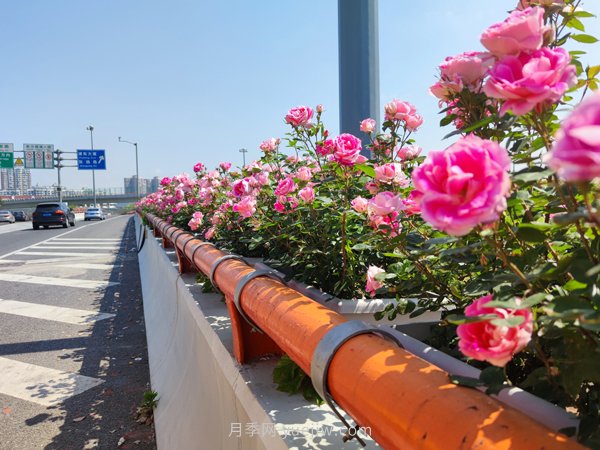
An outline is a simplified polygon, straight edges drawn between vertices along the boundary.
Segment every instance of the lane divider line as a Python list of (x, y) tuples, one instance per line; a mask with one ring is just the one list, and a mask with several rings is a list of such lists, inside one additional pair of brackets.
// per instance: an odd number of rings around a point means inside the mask
[(98, 321), (108, 319), (114, 317), (114, 314), (63, 307), (50, 305), (10, 300), (0, 299), (0, 313), (16, 315), (20, 316), (78, 325), (88, 325)]
[(0, 380), (0, 393), (46, 406), (53, 406), (85, 391), (104, 383), (104, 380), (27, 363), (7, 358), (0, 357), (0, 372), (2, 376)]

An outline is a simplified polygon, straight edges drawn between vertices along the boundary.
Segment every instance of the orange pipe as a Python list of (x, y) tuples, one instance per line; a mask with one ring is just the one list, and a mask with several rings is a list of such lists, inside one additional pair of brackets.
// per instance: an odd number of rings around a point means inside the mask
[[(517, 449), (584, 449), (581, 445), (549, 429), (517, 411), (476, 390), (449, 383), (448, 374), (379, 336), (370, 334), (354, 337), (341, 346), (331, 362), (328, 374), (329, 391), (337, 403), (361, 426), (371, 430), (371, 435), (382, 447), (390, 449)], [(310, 373), (310, 365), (315, 348), (323, 336), (335, 326), (346, 321), (344, 317), (274, 280), (264, 277), (259, 277), (251, 281), (242, 292), (240, 303), (244, 312), (290, 356), (306, 373)], [(238, 281), (253, 270), (240, 261), (227, 260), (220, 265), (215, 275), (215, 281), (228, 300), (232, 300)], [(200, 271), (209, 274), (213, 263), (225, 254), (212, 246), (204, 246), (195, 251), (198, 244), (188, 243), (184, 253)], [(150, 223), (164, 232), (169, 224), (149, 214)], [(176, 244), (178, 231), (171, 237)]]

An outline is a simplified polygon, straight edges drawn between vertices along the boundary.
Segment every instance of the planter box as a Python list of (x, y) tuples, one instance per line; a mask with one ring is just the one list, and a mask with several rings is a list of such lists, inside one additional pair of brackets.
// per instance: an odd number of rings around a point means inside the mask
[[(227, 420), (237, 423), (242, 420), (256, 422), (255, 418), (268, 421), (267, 425), (283, 426), (268, 443), (263, 436), (251, 441), (237, 441), (236, 448), (284, 448), (288, 446), (304, 448), (356, 448), (356, 443), (345, 444), (311, 431), (323, 424), (340, 425), (328, 409), (306, 404), (299, 396), (290, 397), (274, 390), (270, 375), (275, 362), (268, 358), (239, 367), (232, 358), (231, 325), (219, 296), (212, 294), (202, 294), (193, 274), (183, 274), (178, 276), (174, 268), (178, 266), (175, 249), (165, 252), (158, 247), (157, 240), (150, 238), (154, 254), (150, 259), (163, 259), (162, 266), (156, 266), (154, 274), (142, 274), (151, 287), (144, 289), (145, 303), (153, 303), (160, 311), (153, 311), (153, 305), (148, 306), (147, 319), (153, 388), (157, 377), (163, 383), (158, 395), (166, 395), (157, 412), (157, 439), (162, 442), (160, 429), (167, 433), (169, 428), (160, 426), (161, 420), (177, 421), (176, 429), (185, 428), (187, 442), (206, 442), (206, 433), (223, 438)], [(555, 430), (575, 424), (574, 420), (562, 410), (519, 389), (514, 388), (502, 392), (497, 398)], [(393, 330), (406, 350), (440, 367), (449, 373), (477, 378), (478, 371), (400, 332)], [(161, 348), (162, 357), (171, 361), (172, 365), (158, 364), (160, 370), (153, 370), (153, 347)], [(197, 425), (197, 421), (202, 415), (219, 424), (202, 431)], [(164, 311), (169, 301), (168, 295), (173, 293), (177, 296), (175, 311)], [(229, 448), (232, 441), (222, 440), (220, 445), (211, 439), (214, 445), (209, 448)], [(169, 280), (175, 280), (175, 285), (166, 283), (162, 272), (169, 273)], [(168, 445), (164, 448), (182, 448), (167, 439)], [(202, 352), (196, 351), (196, 342), (200, 336)], [(317, 291), (313, 295), (325, 300), (326, 295)], [(159, 338), (151, 338), (153, 325)], [(170, 435), (171, 440), (181, 440), (179, 431), (177, 436)], [(292, 433), (285, 433), (297, 427), (302, 428)], [(357, 313), (357, 309), (353, 307), (349, 314)], [(180, 413), (182, 404), (186, 406), (184, 413)], [(368, 314), (372, 316), (373, 310), (367, 308)], [(209, 405), (219, 405), (216, 411)], [(380, 326), (386, 326), (384, 322), (376, 322)], [(190, 315), (194, 320), (188, 324)]]

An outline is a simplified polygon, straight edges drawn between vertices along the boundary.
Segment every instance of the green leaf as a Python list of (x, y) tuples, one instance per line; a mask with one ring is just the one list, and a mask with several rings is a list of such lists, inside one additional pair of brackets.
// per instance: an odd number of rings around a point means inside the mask
[(448, 322), (455, 325), (459, 325), (467, 323), (474, 323), (489, 320), (498, 319), (498, 316), (494, 314), (490, 314), (477, 316), (466, 316), (458, 314), (450, 314), (444, 319)]
[(537, 227), (528, 223), (520, 224), (516, 234), (522, 240), (526, 242), (543, 242), (547, 238), (546, 234)]
[(555, 299), (554, 304), (554, 313), (563, 313), (568, 312), (573, 313), (575, 312), (580, 313), (593, 312), (592, 305), (591, 307), (590, 303), (581, 297), (574, 295), (570, 295)]
[(588, 78), (590, 79), (595, 77), (600, 71), (600, 65), (595, 65), (597, 66), (591, 66), (586, 69), (586, 73)]
[(491, 322), (494, 325), (500, 327), (514, 327), (519, 325), (523, 323), (525, 319), (523, 316), (508, 316), (510, 317), (492, 319)]
[(573, 17), (564, 25), (569, 28), (576, 29), (583, 32), (585, 29), (584, 25), (577, 18)]
[(534, 182), (548, 177), (554, 173), (550, 170), (539, 167), (534, 166), (534, 167), (524, 169), (516, 173), (512, 177), (513, 181), (518, 182), (527, 183)]
[(360, 251), (365, 250), (369, 250), (373, 248), (371, 245), (363, 243), (358, 243), (360, 244), (356, 244), (350, 248), (352, 248), (352, 250)]
[(375, 172), (374, 168), (366, 164), (357, 164), (352, 167), (361, 171), (368, 176), (374, 178), (375, 176)]
[(518, 308), (522, 309), (537, 305), (538, 304), (544, 301), (553, 299), (551, 298), (553, 297), (545, 293), (539, 293), (532, 295), (522, 300)]
[(462, 129), (461, 132), (466, 133), (468, 133), (484, 126), (494, 121), (496, 117), (492, 115), (480, 120), (477, 122), (467, 127)]
[(573, 279), (564, 284), (562, 287), (568, 291), (572, 291), (580, 289), (585, 289), (587, 286), (587, 284)]
[(598, 39), (593, 36), (585, 34), (571, 34), (570, 37), (577, 42), (590, 44), (594, 43), (598, 41)]
[(571, 14), (576, 17), (588, 18), (592, 17), (596, 17), (595, 15), (586, 11), (580, 10), (582, 11), (575, 11)]

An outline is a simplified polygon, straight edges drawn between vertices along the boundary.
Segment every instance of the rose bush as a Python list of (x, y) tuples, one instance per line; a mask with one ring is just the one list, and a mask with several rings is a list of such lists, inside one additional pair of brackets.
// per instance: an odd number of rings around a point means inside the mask
[[(332, 137), (322, 121), (323, 107), (295, 106), (284, 116), (291, 129), (284, 138), (269, 138), (260, 144), (261, 158), (233, 172), (227, 162), (210, 172), (198, 164), (195, 178), (184, 174), (162, 180), (160, 191), (141, 200), (140, 207), (235, 252), (263, 258), (290, 275), (340, 297), (395, 297), (399, 301), (378, 315), (392, 317), (399, 313), (419, 314), (442, 309), (444, 320), (433, 331), (431, 343), (488, 371), (495, 369), (505, 385), (518, 385), (575, 412), (582, 419), (577, 438), (591, 445), (600, 441), (600, 223), (598, 179), (600, 172), (600, 94), (593, 94), (570, 114), (558, 110), (572, 107), (598, 85), (599, 66), (584, 68), (578, 59), (581, 51), (564, 51), (564, 43), (594, 43), (594, 37), (585, 34), (584, 19), (589, 17), (578, 1), (520, 1), (507, 20), (482, 32), (483, 49), (446, 58), (431, 91), (440, 101), (442, 126), (455, 126), (447, 137), (455, 141), (443, 150), (429, 149), (425, 157), (412, 137), (424, 121), (414, 105), (396, 98), (384, 106), (385, 119), (379, 132), (373, 119), (367, 118), (359, 124), (366, 143), (347, 133)], [(419, 297), (419, 307), (404, 298)]]

